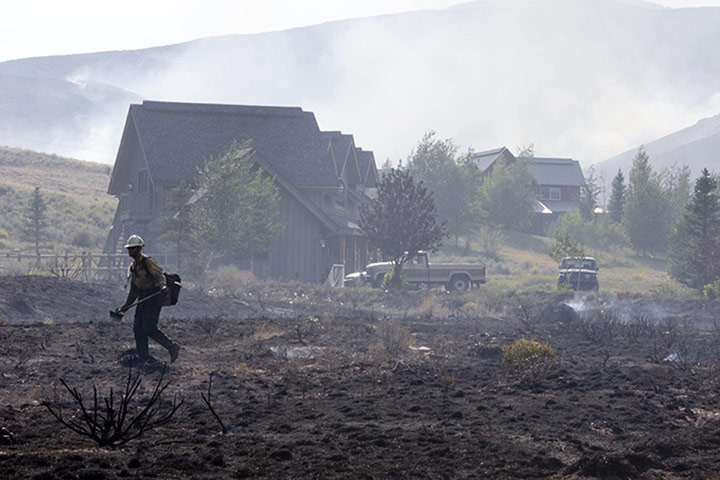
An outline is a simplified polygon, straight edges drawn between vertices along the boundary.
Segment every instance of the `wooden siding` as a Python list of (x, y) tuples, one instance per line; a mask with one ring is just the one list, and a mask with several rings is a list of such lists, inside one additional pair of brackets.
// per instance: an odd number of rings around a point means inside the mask
[(319, 220), (309, 211), (292, 197), (285, 189), (281, 188), (278, 209), (278, 222), (283, 226), (280, 235), (273, 243), (269, 260), (270, 264), (270, 275), (275, 278), (290, 280), (320, 281), (319, 264), (321, 260), (321, 225)]

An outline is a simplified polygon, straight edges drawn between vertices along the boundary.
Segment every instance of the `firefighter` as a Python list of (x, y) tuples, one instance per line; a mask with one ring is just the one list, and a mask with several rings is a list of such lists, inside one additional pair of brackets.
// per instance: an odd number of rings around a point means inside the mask
[(162, 304), (162, 296), (168, 294), (168, 290), (165, 277), (161, 268), (153, 258), (141, 253), (145, 243), (139, 235), (131, 235), (128, 239), (125, 246), (133, 262), (129, 269), (130, 290), (125, 303), (119, 310), (124, 313), (136, 299), (141, 300), (158, 292), (162, 292), (136, 306), (133, 328), (136, 344), (136, 353), (142, 362), (150, 359), (148, 344), (148, 338), (152, 338), (168, 350), (171, 363), (177, 359), (180, 349), (180, 345), (173, 341), (158, 328), (159, 317)]

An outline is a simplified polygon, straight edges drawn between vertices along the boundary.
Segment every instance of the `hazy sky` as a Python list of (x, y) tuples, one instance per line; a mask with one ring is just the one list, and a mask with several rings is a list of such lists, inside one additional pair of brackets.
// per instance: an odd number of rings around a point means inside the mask
[[(27, 57), (112, 50), (126, 50), (177, 43), (208, 36), (262, 32), (315, 24), (339, 19), (378, 15), (424, 9), (438, 9), (465, 2), (465, 0), (260, 0), (127, 0), (112, 2), (97, 0), (13, 0), (4, 2), (0, 8), (0, 61)], [(720, 0), (660, 0), (655, 3), (671, 7), (720, 6)]]

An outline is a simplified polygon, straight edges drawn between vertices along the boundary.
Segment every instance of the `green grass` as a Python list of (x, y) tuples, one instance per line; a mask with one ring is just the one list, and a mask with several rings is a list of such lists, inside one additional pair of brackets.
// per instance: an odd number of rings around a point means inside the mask
[[(447, 245), (432, 257), (435, 261), (470, 262), (481, 262), (487, 265), (487, 284), (482, 287), (489, 295), (504, 295), (514, 293), (555, 292), (559, 265), (545, 253), (554, 240), (550, 238), (514, 232), (508, 232), (499, 252), (499, 261), (484, 257), (475, 241), (471, 239), (470, 250), (452, 245)], [(667, 273), (665, 260), (639, 256), (627, 247), (610, 251), (604, 251), (597, 249), (586, 249), (586, 255), (595, 257), (598, 261), (600, 268), (598, 275), (601, 292), (654, 294), (660, 296), (694, 296), (698, 294), (670, 278)], [(458, 244), (465, 245), (464, 238)]]
[(106, 193), (111, 166), (81, 161), (24, 150), (0, 147), (0, 250), (31, 251), (34, 239), (26, 231), (28, 205), (35, 187), (39, 187), (47, 207), (46, 216), (47, 220), (46, 237), (42, 243), (42, 252), (62, 252), (68, 249), (101, 251), (117, 205), (117, 200)]

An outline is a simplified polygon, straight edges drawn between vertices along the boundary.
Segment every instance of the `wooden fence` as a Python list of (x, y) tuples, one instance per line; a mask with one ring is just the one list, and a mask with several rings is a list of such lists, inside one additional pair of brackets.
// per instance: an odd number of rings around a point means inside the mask
[[(86, 281), (117, 281), (125, 278), (127, 274), (127, 269), (132, 261), (127, 254), (101, 254), (89, 252), (83, 252), (76, 254), (42, 254), (38, 256), (33, 254), (10, 252), (0, 252), (0, 273), (8, 274), (12, 273), (24, 275), (32, 274), (49, 275), (64, 278), (76, 279)], [(153, 257), (165, 267), (170, 259), (168, 254), (154, 254)]]

